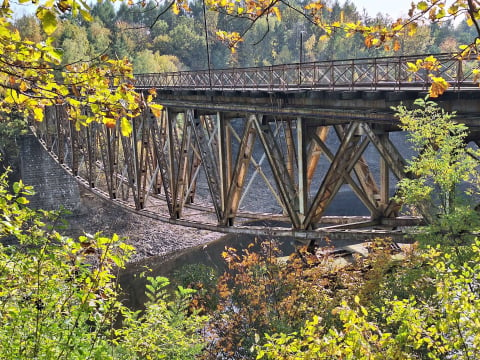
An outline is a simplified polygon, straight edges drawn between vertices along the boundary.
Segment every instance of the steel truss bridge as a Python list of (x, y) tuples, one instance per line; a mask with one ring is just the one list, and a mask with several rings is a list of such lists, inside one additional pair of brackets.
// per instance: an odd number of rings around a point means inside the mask
[[(291, 236), (297, 239), (359, 240), (388, 235), (395, 240), (403, 238), (402, 228), (422, 223), (421, 217), (402, 216), (399, 205), (392, 200), (395, 182), (410, 175), (404, 171), (406, 163), (403, 155), (406, 142), (392, 142), (393, 133), (399, 132), (398, 121), (391, 107), (402, 102), (407, 105), (419, 97), (424, 97), (431, 81), (427, 73), (409, 73), (407, 64), (426, 55), (410, 57), (392, 57), (318, 62), (251, 68), (136, 75), (135, 84), (138, 91), (157, 90), (157, 102), (165, 106), (159, 118), (147, 110), (133, 121), (133, 133), (128, 137), (121, 136), (119, 129), (94, 123), (76, 132), (64, 107), (57, 106), (46, 109), (45, 121), (34, 125), (33, 131), (50, 154), (83, 185), (116, 204), (169, 223), (228, 233), (242, 233), (280, 237)], [(434, 75), (445, 77), (451, 88), (438, 100), (447, 111), (456, 111), (458, 120), (467, 124), (471, 131), (471, 141), (480, 141), (480, 92), (474, 78), (476, 59), (458, 59), (449, 54), (436, 55), (442, 66)], [(369, 216), (353, 216), (348, 203), (343, 216), (328, 216), (328, 210), (337, 195), (347, 187), (355, 194)]]

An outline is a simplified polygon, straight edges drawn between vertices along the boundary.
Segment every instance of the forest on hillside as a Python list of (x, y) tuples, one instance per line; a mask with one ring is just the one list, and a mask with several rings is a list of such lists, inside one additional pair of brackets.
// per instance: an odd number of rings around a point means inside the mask
[[(86, 21), (80, 17), (66, 16), (54, 34), (55, 46), (63, 51), (63, 65), (90, 60), (105, 54), (114, 59), (130, 58), (133, 63), (135, 73), (161, 72), (206, 69), (208, 65), (206, 38), (212, 68), (267, 66), (276, 64), (370, 57), (449, 52), (458, 50), (458, 46), (475, 37), (475, 29), (462, 22), (455, 26), (450, 22), (421, 24), (413, 36), (405, 36), (400, 39), (400, 49), (395, 51), (384, 44), (378, 47), (366, 47), (361, 33), (347, 36), (343, 30), (336, 32), (329, 37), (323, 36), (325, 32), (292, 7), (282, 9), (282, 19), (268, 17), (260, 18), (254, 22), (217, 12), (207, 11), (205, 20), (201, 1), (196, 0), (189, 3), (189, 11), (181, 10), (178, 15), (169, 9), (170, 4), (151, 0), (147, 3), (130, 6), (125, 3), (115, 7), (111, 2), (96, 3), (91, 10), (93, 21)], [(351, 2), (334, 1), (329, 11), (324, 10), (323, 15), (330, 23), (339, 20), (353, 22), (360, 21), (368, 25), (387, 23), (393, 21), (386, 15), (378, 14), (374, 16), (361, 11)], [(15, 26), (25, 38), (37, 43), (46, 39), (36, 15), (25, 15), (15, 20)], [(236, 51), (232, 52), (216, 34), (217, 29), (245, 34)], [(298, 9), (306, 5), (298, 2)]]

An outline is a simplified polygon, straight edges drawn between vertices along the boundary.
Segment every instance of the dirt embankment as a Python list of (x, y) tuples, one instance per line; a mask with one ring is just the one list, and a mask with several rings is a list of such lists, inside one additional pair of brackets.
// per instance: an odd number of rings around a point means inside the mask
[(199, 245), (205, 244), (220, 238), (223, 234), (163, 223), (134, 213), (113, 205), (91, 193), (87, 190), (81, 189), (82, 204), (74, 213), (66, 218), (69, 224), (68, 235), (76, 237), (85, 233), (93, 234), (99, 231), (106, 235), (110, 236), (114, 233), (126, 238), (126, 242), (136, 247), (136, 253), (130, 261), (136, 261), (153, 256), (159, 256)]

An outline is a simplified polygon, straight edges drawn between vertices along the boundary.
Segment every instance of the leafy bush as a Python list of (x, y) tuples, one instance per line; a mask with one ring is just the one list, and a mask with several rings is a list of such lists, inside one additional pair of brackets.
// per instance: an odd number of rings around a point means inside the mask
[(364, 294), (367, 302), (382, 290), (383, 279), (391, 275), (392, 269), (400, 265), (400, 261), (394, 258), (388, 241), (378, 240), (367, 258), (355, 257), (355, 262), (339, 265), (335, 258), (327, 255), (320, 260), (302, 249), (287, 258), (279, 258), (280, 253), (274, 241), (267, 241), (261, 244), (262, 251), (252, 251), (253, 245), (240, 251), (232, 248), (227, 248), (223, 255), (229, 268), (218, 280), (219, 305), (210, 322), (211, 343), (204, 355), (205, 359), (214, 359), (219, 356), (226, 359), (252, 359), (252, 348), (266, 340), (258, 336), (267, 333), (282, 333), (286, 334), (298, 332), (308, 319), (321, 314), (323, 323), (329, 327), (341, 323), (332, 313), (344, 300), (354, 304), (354, 294)]
[(147, 287), (148, 302), (144, 312), (134, 312), (127, 308), (118, 300), (119, 288), (116, 282), (115, 272), (124, 265), (133, 249), (115, 235), (110, 239), (99, 234), (82, 236), (76, 241), (58, 234), (52, 225), (59, 218), (57, 213), (29, 209), (27, 197), (33, 190), (20, 182), (13, 185), (13, 194), (7, 190), (5, 173), (0, 178), (0, 359), (192, 359), (202, 350), (203, 338), (200, 332), (206, 319), (189, 310), (187, 305), (194, 291), (180, 287), (175, 294), (169, 294), (163, 289), (169, 281), (163, 278), (150, 278)]
[(379, 308), (362, 306), (357, 296), (354, 304), (350, 305), (344, 300), (333, 312), (341, 322), (340, 326), (328, 327), (320, 315), (313, 316), (300, 331), (286, 334), (265, 335), (266, 343), (256, 347), (258, 359), (329, 359), (333, 358), (350, 359), (476, 359), (480, 357), (480, 241), (468, 247), (473, 255), (470, 261), (459, 264), (451, 255), (436, 248), (431, 248), (423, 256), (435, 273), (433, 280), (435, 292), (430, 298), (420, 300), (413, 296), (409, 298), (385, 300), (385, 305)]

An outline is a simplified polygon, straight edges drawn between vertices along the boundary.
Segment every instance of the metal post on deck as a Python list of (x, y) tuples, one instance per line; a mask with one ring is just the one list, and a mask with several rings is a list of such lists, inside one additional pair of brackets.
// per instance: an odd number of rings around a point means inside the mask
[(298, 201), (299, 199), (298, 209), (299, 215), (302, 225), (307, 211), (308, 195), (308, 182), (306, 174), (307, 172), (306, 165), (307, 161), (306, 146), (306, 137), (307, 133), (306, 124), (302, 117), (297, 117), (296, 123), (297, 145), (297, 162), (298, 174)]
[(351, 91), (353, 91), (355, 86), (355, 75), (354, 77), (355, 71), (355, 62), (353, 58), (351, 61)]
[(305, 30), (301, 30), (300, 33), (300, 39), (299, 54), (299, 58), (298, 77), (298, 82), (299, 88), (302, 83), (302, 72), (303, 54), (303, 34), (307, 32)]
[(457, 70), (456, 81), (456, 85), (458, 90), (460, 89), (461, 83), (463, 80), (463, 57), (462, 59), (461, 57), (457, 59)]
[(202, 4), (203, 6), (204, 28), (205, 34), (206, 50), (207, 56), (208, 76), (209, 85), (210, 89), (212, 89), (211, 70), (211, 63), (209, 47), (208, 36), (207, 22), (206, 15), (206, 9), (205, 0), (203, 0)]

